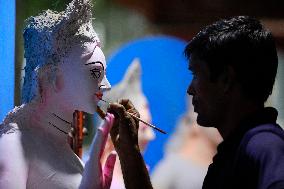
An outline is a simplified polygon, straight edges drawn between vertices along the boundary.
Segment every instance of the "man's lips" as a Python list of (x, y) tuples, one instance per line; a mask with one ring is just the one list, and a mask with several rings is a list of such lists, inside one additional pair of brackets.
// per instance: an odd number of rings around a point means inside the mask
[(192, 103), (194, 110), (194, 112), (197, 112), (197, 105), (195, 104), (197, 104), (195, 100), (193, 100)]

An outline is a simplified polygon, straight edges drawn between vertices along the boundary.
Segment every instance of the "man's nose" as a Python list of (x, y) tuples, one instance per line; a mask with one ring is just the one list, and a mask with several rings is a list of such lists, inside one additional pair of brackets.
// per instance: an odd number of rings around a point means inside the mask
[(191, 82), (190, 85), (188, 87), (187, 91), (188, 95), (189, 95), (193, 96), (194, 94), (194, 92), (193, 87)]

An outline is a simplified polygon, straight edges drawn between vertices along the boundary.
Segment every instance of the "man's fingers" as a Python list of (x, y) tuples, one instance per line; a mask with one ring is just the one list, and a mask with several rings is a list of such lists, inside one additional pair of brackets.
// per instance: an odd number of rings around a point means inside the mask
[(135, 109), (129, 109), (128, 112), (133, 115), (140, 118), (140, 116), (139, 112)]
[(129, 115), (128, 115), (124, 106), (120, 104), (116, 103), (112, 103), (109, 108), (108, 111), (113, 112), (114, 112), (118, 115), (119, 119), (122, 118), (129, 117)]
[(132, 103), (129, 99), (122, 99), (119, 103), (124, 106), (126, 110), (133, 109), (135, 109), (134, 105)]
[(111, 138), (115, 146), (115, 143), (116, 139), (119, 134), (119, 128), (118, 124), (116, 125), (115, 126), (111, 128), (110, 132)]
[(120, 102), (120, 104), (124, 106), (128, 113), (129, 113), (135, 116), (140, 118), (140, 114), (139, 113), (135, 108), (131, 101), (127, 99), (122, 99)]
[(111, 185), (113, 174), (113, 172), (117, 156), (116, 152), (114, 151), (112, 151), (110, 155), (109, 155), (107, 159), (103, 170), (104, 178), (104, 189), (109, 189)]

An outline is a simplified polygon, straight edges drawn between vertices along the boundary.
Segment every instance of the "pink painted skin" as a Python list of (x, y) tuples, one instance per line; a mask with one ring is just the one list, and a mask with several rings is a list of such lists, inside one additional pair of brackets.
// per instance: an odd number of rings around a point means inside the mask
[(107, 113), (107, 114), (104, 121), (98, 129), (95, 137), (91, 147), (90, 157), (87, 163), (86, 164), (84, 173), (82, 181), (80, 187), (80, 189), (84, 188), (101, 189), (110, 189), (113, 173), (114, 167), (117, 155), (115, 151), (111, 152), (107, 159), (103, 169), (101, 163), (101, 158), (105, 147), (109, 132), (114, 122), (114, 115), (109, 113)]

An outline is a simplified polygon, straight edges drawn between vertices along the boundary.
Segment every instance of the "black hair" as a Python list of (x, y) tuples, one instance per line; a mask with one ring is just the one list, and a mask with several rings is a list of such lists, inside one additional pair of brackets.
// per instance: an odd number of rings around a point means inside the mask
[(197, 34), (189, 43), (186, 47), (184, 52), (186, 57), (190, 60), (190, 56), (193, 52), (199, 59), (205, 61), (209, 68), (210, 72), (210, 77), (212, 81), (216, 80), (221, 73), (225, 70), (228, 65), (232, 66), (236, 73), (237, 80), (241, 85), (244, 92), (247, 96), (260, 102), (265, 102), (272, 91), (277, 71), (278, 63), (277, 53), (273, 35), (261, 25), (260, 21), (247, 16), (238, 16), (218, 21), (206, 27)]

